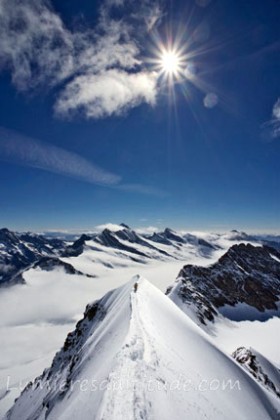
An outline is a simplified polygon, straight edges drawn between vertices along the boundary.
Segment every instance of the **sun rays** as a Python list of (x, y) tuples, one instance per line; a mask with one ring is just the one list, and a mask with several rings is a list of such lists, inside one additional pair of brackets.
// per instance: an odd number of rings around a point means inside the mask
[(160, 64), (163, 72), (170, 76), (176, 77), (178, 74), (180, 70), (180, 57), (176, 52), (176, 51), (171, 50), (169, 51), (167, 50), (162, 53), (162, 55), (160, 59)]
[(181, 80), (185, 77), (184, 75), (185, 69), (187, 65), (187, 58), (184, 53), (183, 49), (177, 48), (175, 44), (166, 46), (161, 44), (156, 54), (156, 58), (154, 60), (154, 65), (160, 79), (166, 80), (169, 84), (173, 84)]

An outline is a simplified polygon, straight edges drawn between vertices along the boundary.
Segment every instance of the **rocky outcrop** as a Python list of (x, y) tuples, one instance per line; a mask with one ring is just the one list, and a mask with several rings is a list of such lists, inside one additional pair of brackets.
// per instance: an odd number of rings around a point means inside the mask
[(54, 257), (58, 256), (65, 245), (64, 242), (58, 239), (48, 239), (42, 235), (32, 234), (34, 233), (22, 233), (22, 234), (9, 231), (9, 230), (5, 228), (0, 230), (0, 286), (7, 286), (25, 282), (23, 281), (22, 275), (23, 271), (31, 266), (42, 257), (46, 256), (50, 256)]
[[(67, 263), (58, 258), (50, 257), (44, 257), (34, 264), (33, 268), (39, 268), (43, 270), (44, 271), (51, 271), (58, 268), (62, 268), (67, 274), (86, 275), (80, 271), (75, 269), (70, 263)], [(89, 277), (93, 277), (95, 276), (87, 275), (85, 276)]]
[(248, 372), (264, 387), (275, 395), (280, 399), (280, 371), (269, 361), (265, 357), (261, 355), (252, 348), (248, 349), (244, 347), (239, 347), (232, 355), (233, 358)]
[(227, 305), (233, 307), (238, 304), (244, 304), (255, 309), (260, 312), (268, 310), (277, 310), (280, 297), (280, 254), (276, 249), (265, 246), (259, 248), (249, 244), (240, 244), (232, 246), (215, 264), (208, 267), (202, 267), (191, 265), (187, 265), (183, 267), (178, 276), (176, 283), (167, 290), (167, 294), (173, 299), (179, 298), (182, 303), (188, 306), (193, 305), (196, 307), (197, 315), (201, 322), (212, 321), (216, 312)]
[(84, 234), (79, 238), (73, 244), (67, 247), (64, 251), (62, 255), (65, 257), (76, 257), (80, 255), (81, 255), (84, 250), (84, 248), (87, 240), (88, 241), (92, 239), (92, 237), (91, 236)]

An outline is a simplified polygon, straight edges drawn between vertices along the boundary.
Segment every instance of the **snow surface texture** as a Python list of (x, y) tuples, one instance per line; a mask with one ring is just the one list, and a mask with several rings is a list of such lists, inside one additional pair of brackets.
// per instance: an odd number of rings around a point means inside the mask
[[(99, 301), (95, 302), (87, 307), (83, 320), (78, 323), (75, 331), (68, 336), (63, 348), (56, 356), (50, 369), (25, 390), (5, 418), (12, 420), (28, 420), (35, 419), (64, 420), (76, 418), (90, 419), (139, 420), (158, 419), (162, 420), (201, 419), (225, 420), (230, 419), (278, 419), (280, 410), (279, 400), (265, 390), (231, 358), (223, 353), (192, 320), (185, 315), (170, 299), (144, 279), (137, 277), (125, 285), (107, 294)], [(220, 388), (221, 384), (229, 381), (239, 386)], [(92, 380), (96, 386), (92, 387)]]
[[(58, 264), (49, 271), (45, 264), (26, 269), (22, 277), (26, 284), (0, 289), (0, 331), (1, 341), (0, 354), (0, 415), (1, 419), (28, 382), (41, 374), (44, 369), (50, 365), (56, 351), (62, 347), (65, 336), (74, 326), (76, 321), (80, 318), (85, 306), (90, 300), (99, 299), (108, 291), (127, 282), (134, 274), (139, 273), (147, 278), (163, 292), (173, 282), (184, 263), (194, 264), (204, 266), (214, 262), (234, 243), (247, 242), (257, 240), (243, 233), (233, 232), (226, 234), (217, 234), (199, 233), (191, 235), (186, 233), (182, 234), (167, 229), (156, 236), (152, 233), (137, 233), (137, 237), (129, 234), (127, 239), (116, 238), (132, 248), (150, 255), (145, 257), (120, 249), (110, 247), (94, 241), (95, 236), (92, 232), (85, 237), (90, 238), (82, 242), (82, 253), (75, 257), (58, 257), (64, 262), (71, 265), (77, 273), (66, 272), (64, 267)], [(208, 331), (214, 340), (229, 354), (241, 346), (254, 347), (280, 367), (279, 337), (275, 332), (280, 330), (280, 319), (275, 317), (265, 322), (233, 322), (218, 318)], [(17, 254), (19, 247), (19, 239), (24, 241), (38, 255), (49, 256), (49, 250), (54, 248), (55, 259), (58, 255), (57, 248), (63, 249), (63, 242), (54, 240), (50, 245), (41, 237), (31, 234), (15, 235), (4, 229), (3, 235), (8, 247), (0, 243), (0, 252), (5, 260), (12, 243)], [(143, 244), (142, 240), (171, 255), (167, 256)], [(125, 225), (112, 228), (112, 235), (119, 231), (127, 231)], [(278, 237), (267, 237), (269, 241), (279, 241)], [(138, 243), (129, 242), (129, 237), (136, 239)], [(80, 276), (80, 272), (96, 277)], [(203, 242), (199, 244), (199, 238), (207, 242), (210, 247)], [(211, 250), (209, 255), (205, 250)], [(103, 226), (107, 229), (112, 226)]]
[(280, 325), (280, 321), (279, 317), (274, 317), (264, 322), (256, 321), (245, 321), (237, 322), (228, 320), (224, 318), (219, 318), (215, 320), (215, 323), (208, 327), (207, 331), (220, 347), (229, 354), (231, 354), (239, 347), (252, 347), (256, 349), (266, 357), (273, 362), (278, 369), (280, 368), (280, 342), (279, 337)]

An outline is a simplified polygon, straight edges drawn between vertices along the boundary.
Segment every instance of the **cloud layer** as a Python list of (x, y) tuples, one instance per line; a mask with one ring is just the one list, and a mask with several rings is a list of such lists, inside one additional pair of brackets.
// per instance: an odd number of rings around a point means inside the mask
[[(61, 116), (70, 116), (77, 111), (89, 118), (98, 118), (114, 115), (119, 115), (143, 102), (151, 105), (155, 103), (157, 92), (157, 82), (154, 74), (144, 69), (141, 60), (141, 52), (135, 34), (140, 27), (143, 35), (153, 27), (161, 16), (161, 10), (156, 0), (143, 0), (140, 5), (134, 0), (108, 0), (103, 3), (98, 21), (94, 28), (85, 28), (73, 31), (67, 28), (48, 0), (0, 0), (0, 70), (8, 68), (12, 75), (12, 81), (19, 91), (26, 91), (32, 89), (58, 87), (58, 95), (54, 110)], [(125, 3), (129, 3), (130, 14), (125, 16), (123, 7)], [(121, 9), (122, 19), (114, 17), (116, 9)]]

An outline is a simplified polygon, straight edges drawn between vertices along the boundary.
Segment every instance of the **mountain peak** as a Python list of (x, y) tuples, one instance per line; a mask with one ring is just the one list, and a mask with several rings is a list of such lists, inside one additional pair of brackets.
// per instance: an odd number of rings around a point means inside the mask
[(131, 229), (128, 225), (124, 223), (120, 223), (120, 226), (126, 229), (131, 230)]
[(170, 229), (172, 228), (166, 227), (164, 231), (164, 233), (174, 233), (174, 230)]
[(6, 242), (13, 243), (18, 243), (19, 241), (19, 239), (15, 233), (11, 231), (7, 228), (3, 228), (1, 229), (0, 230), (0, 241), (3, 243), (8, 243)]
[[(266, 418), (276, 418), (276, 409), (266, 394), (247, 373), (213, 344), (202, 330), (194, 323), (166, 296), (148, 281), (139, 276), (135, 276), (128, 283), (108, 293), (100, 300), (88, 305), (82, 320), (78, 322), (75, 331), (69, 334), (62, 349), (55, 357), (52, 366), (24, 390), (6, 417), (10, 420), (41, 418), (70, 420), (76, 417), (88, 420), (112, 419), (117, 420), (132, 419), (159, 420), (165, 418), (177, 420), (185, 418), (187, 411), (189, 418), (197, 418), (198, 408), (201, 417), (223, 420), (227, 418), (230, 408), (231, 418), (254, 418), (260, 420)], [(242, 394), (238, 388), (213, 391), (209, 385), (214, 380), (241, 383)], [(203, 380), (203, 394), (197, 390)], [(171, 391), (175, 384), (176, 392)]]
[(171, 229), (167, 227), (164, 231), (163, 234), (167, 239), (172, 240), (179, 243), (185, 243), (185, 242), (184, 238), (179, 235), (178, 233)]

